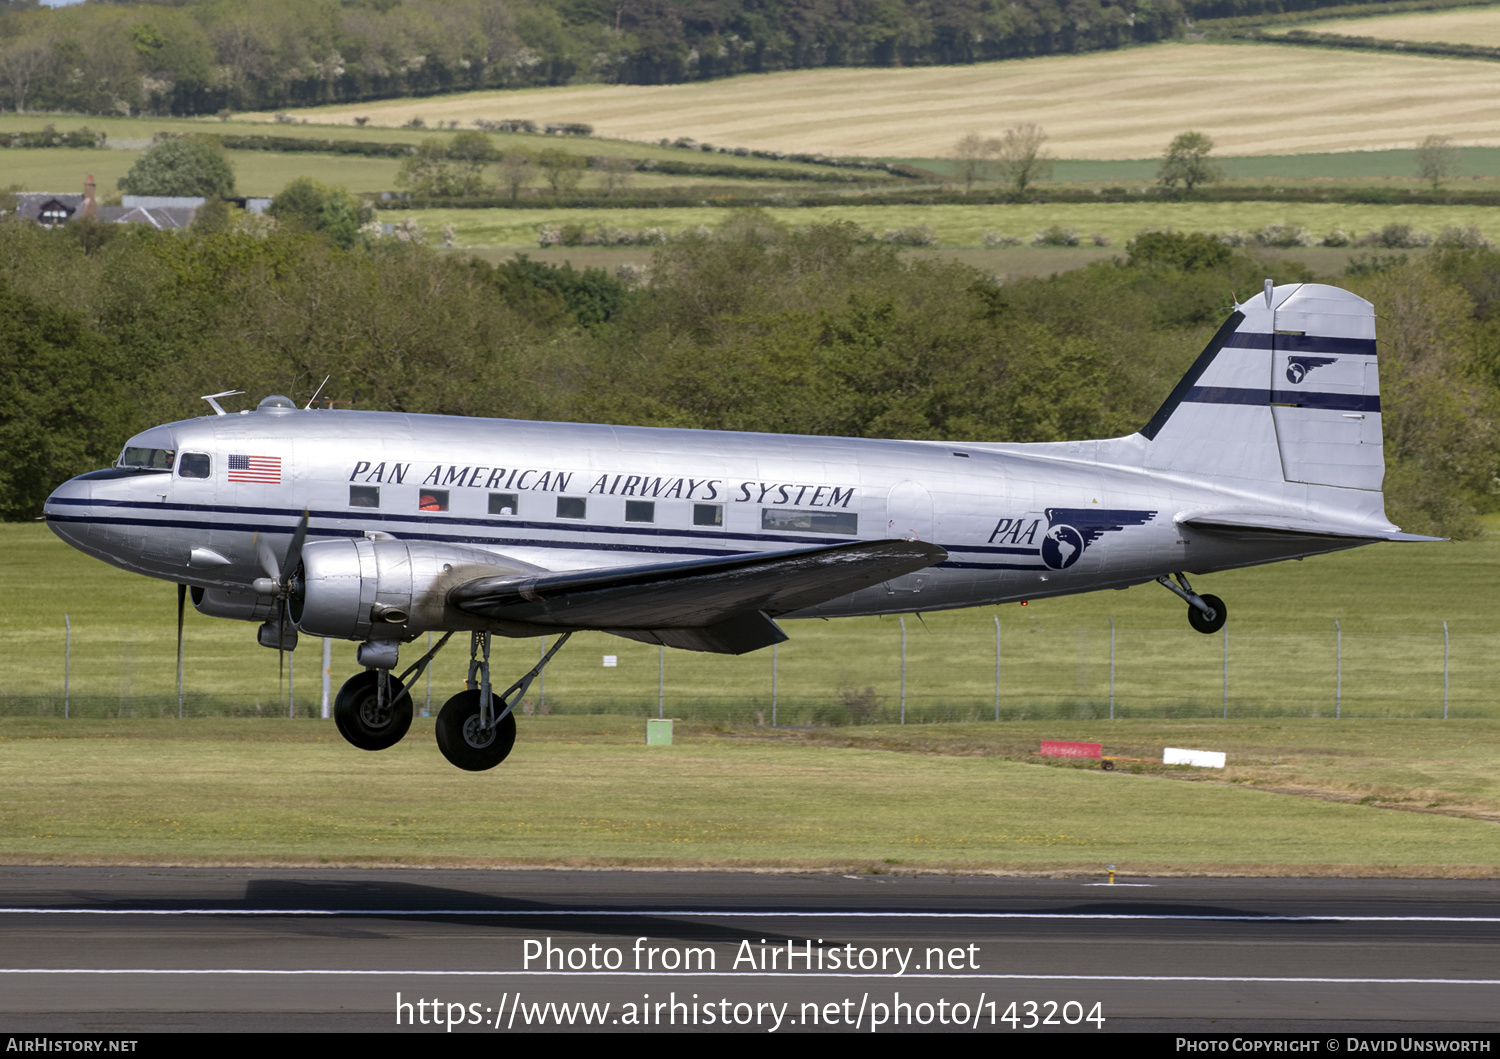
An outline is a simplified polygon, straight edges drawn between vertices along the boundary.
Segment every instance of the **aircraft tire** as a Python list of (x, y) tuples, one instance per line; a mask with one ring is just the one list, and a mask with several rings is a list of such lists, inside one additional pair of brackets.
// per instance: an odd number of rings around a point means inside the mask
[(1188, 620), (1193, 629), (1204, 634), (1211, 634), (1219, 631), (1225, 624), (1227, 617), (1226, 605), (1218, 596), (1205, 594), (1200, 597), (1216, 612), (1213, 619), (1206, 618), (1201, 611), (1190, 605), (1188, 612)]
[[(412, 718), (412, 704), (409, 696), (393, 707), (388, 704), (382, 709), (378, 702), (378, 670), (366, 670), (353, 676), (340, 688), (334, 704), (334, 718), (340, 734), (353, 746), (368, 751), (384, 750), (398, 743), (408, 731)], [(388, 684), (391, 698), (399, 696), (404, 686), (392, 675)]]
[(440, 711), (435, 726), (436, 739), (441, 753), (451, 764), (466, 771), (477, 772), (493, 768), (503, 762), (512, 749), (516, 736), (515, 714), (508, 714), (487, 736), (479, 731), (480, 692), (476, 689), (461, 691), (450, 698)]

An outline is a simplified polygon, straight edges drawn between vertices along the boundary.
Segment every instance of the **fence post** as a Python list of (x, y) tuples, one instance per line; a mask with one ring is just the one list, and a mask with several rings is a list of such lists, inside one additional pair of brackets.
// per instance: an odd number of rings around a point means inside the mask
[[(538, 715), (544, 715), (545, 699), (545, 666), (538, 676), (539, 688)], [(544, 635), (541, 639), (539, 658), (545, 659), (546, 639)], [(431, 671), (429, 666), (428, 674), (429, 686), (429, 713), (430, 711), (430, 689)], [(431, 639), (431, 634), (429, 634), (429, 642)]]
[(1001, 656), (1001, 629), (998, 615), (994, 616), (996, 640), (995, 689), (995, 720), (999, 723), (1000, 717)]
[(176, 674), (177, 690), (178, 720), (183, 718), (183, 619), (185, 598), (187, 589), (186, 584), (178, 584), (178, 609)]
[(1111, 720), (1115, 719), (1115, 691), (1116, 669), (1116, 634), (1115, 625), (1112, 617), (1108, 618), (1110, 629), (1110, 667), (1109, 690), (1109, 716)]
[(1227, 623), (1223, 630), (1223, 695), (1222, 718), (1227, 720), (1229, 678), (1228, 671), (1228, 631)]
[(65, 719), (69, 718), (70, 688), (71, 644), (71, 626), (70, 617), (65, 613), (65, 678), (64, 689)]
[(664, 718), (664, 645), (659, 645), (659, 670), (658, 693), (659, 720)]
[(295, 651), (286, 651), (288, 662), (288, 695), (289, 719), (295, 719), (295, 699), (294, 695), (295, 677)]
[(1448, 719), (1449, 688), (1449, 633), (1448, 624), (1445, 619), (1443, 623), (1444, 637), (1444, 684), (1443, 707), (1443, 719)]
[(1335, 618), (1336, 642), (1336, 719), (1341, 718), (1341, 630), (1339, 621)]
[(771, 728), (777, 727), (777, 714), (778, 692), (777, 686), (778, 652), (779, 644), (773, 644), (771, 684), (772, 705)]
[(901, 667), (900, 690), (900, 723), (904, 726), (906, 709), (906, 628), (904, 622), (904, 616), (898, 616), (901, 632)]
[(322, 641), (322, 671), (321, 694), (321, 718), (327, 720), (330, 716), (331, 651), (331, 639), (324, 637)]

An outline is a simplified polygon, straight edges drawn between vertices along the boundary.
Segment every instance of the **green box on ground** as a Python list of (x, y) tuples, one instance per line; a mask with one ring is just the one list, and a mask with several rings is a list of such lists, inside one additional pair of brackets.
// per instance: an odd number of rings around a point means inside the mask
[(673, 720), (669, 719), (647, 719), (647, 733), (646, 742), (648, 746), (672, 746)]

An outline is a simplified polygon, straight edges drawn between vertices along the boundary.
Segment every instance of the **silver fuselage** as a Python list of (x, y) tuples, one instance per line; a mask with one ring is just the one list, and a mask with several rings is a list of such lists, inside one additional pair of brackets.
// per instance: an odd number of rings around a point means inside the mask
[[(1364, 541), (1314, 538), (1244, 539), (1178, 524), (1183, 511), (1230, 507), (1305, 511), (1319, 504), (1319, 487), (1286, 483), (1271, 491), (1232, 479), (1209, 481), (1144, 469), (1145, 437), (1036, 445), (898, 441), (496, 420), (341, 410), (276, 410), (207, 417), (155, 427), (128, 442), (132, 446), (207, 457), (207, 477), (188, 478), (175, 471), (83, 475), (61, 486), (46, 503), (47, 523), (64, 541), (131, 572), (198, 587), (245, 592), (262, 572), (254, 539), (260, 534), (281, 555), (304, 511), (310, 512), (308, 542), (384, 533), (403, 540), (478, 547), (545, 570), (582, 570), (863, 540), (913, 537), (942, 546), (949, 559), (934, 567), (800, 611), (798, 616), (869, 615), (994, 604), (1143, 583), (1172, 571), (1203, 573), (1352, 547)], [(276, 465), (275, 481), (246, 481), (246, 457)]]

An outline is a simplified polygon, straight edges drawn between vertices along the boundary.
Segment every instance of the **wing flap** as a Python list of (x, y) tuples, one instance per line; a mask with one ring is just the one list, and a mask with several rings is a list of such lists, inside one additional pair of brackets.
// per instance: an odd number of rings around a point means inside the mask
[[(820, 603), (944, 561), (948, 554), (937, 546), (918, 541), (888, 540), (844, 543), (790, 551), (729, 556), (613, 569), (478, 578), (451, 590), (447, 599), (457, 609), (493, 620), (611, 630), (709, 629), (727, 621), (763, 613), (766, 619)], [(766, 630), (749, 636), (748, 627), (731, 640), (766, 638)]]

